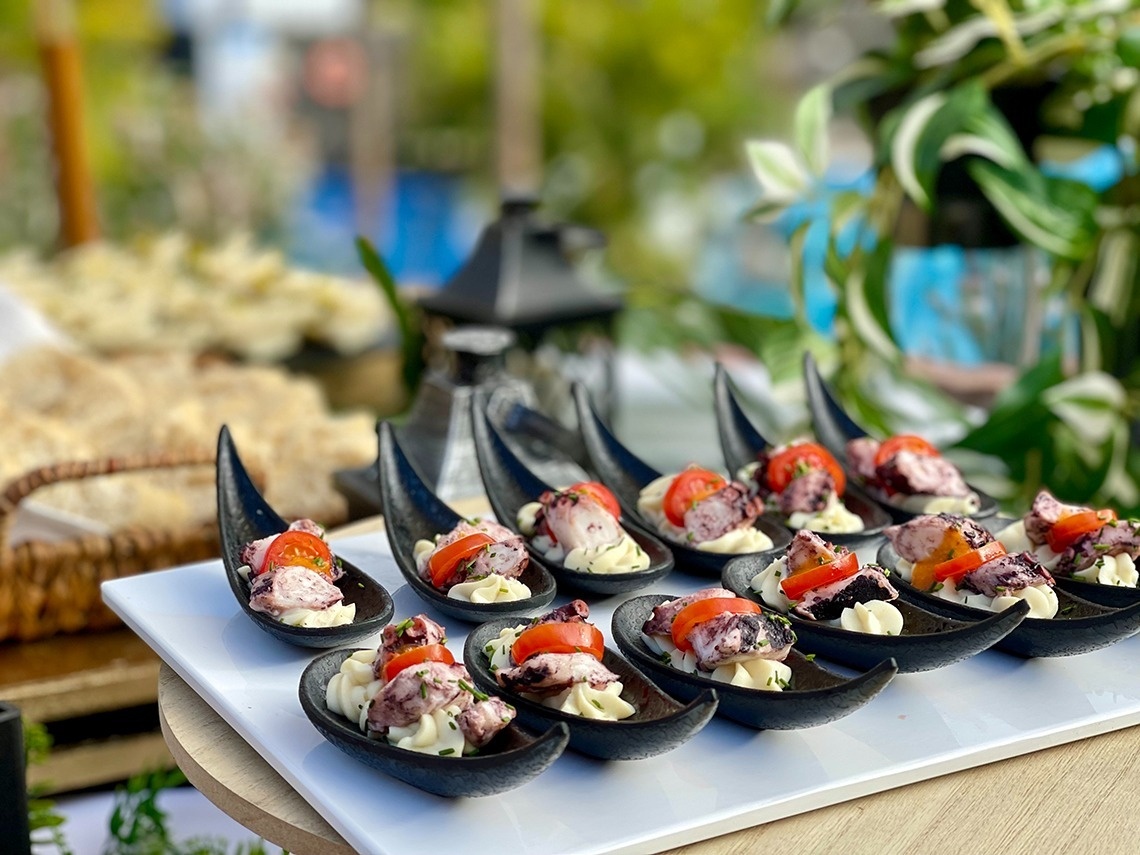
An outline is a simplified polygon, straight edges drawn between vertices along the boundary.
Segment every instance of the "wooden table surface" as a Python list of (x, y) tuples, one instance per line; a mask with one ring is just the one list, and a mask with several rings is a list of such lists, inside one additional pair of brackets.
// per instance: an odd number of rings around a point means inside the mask
[[(1140, 851), (1140, 811), (1136, 807), (1140, 785), (1140, 725), (852, 800), (808, 812), (669, 851), (689, 855), (733, 855), (763, 851), (797, 853), (885, 853), (1040, 855), (1060, 852), (1127, 853)], [(158, 695), (161, 724), (169, 749), (191, 782), (217, 806), (257, 834), (297, 855), (331, 855), (353, 851), (319, 814), (270, 767), (221, 717), (165, 664), (160, 671)], [(336, 532), (341, 537), (377, 529), (376, 521), (364, 521)]]

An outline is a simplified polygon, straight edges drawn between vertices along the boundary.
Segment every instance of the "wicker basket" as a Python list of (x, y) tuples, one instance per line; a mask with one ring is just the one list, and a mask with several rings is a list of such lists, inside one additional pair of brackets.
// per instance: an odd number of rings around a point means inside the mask
[(0, 641), (39, 639), (58, 634), (102, 630), (118, 625), (120, 620), (101, 601), (100, 584), (105, 581), (219, 556), (220, 552), (217, 524), (212, 522), (181, 531), (123, 530), (106, 536), (88, 535), (59, 543), (27, 542), (11, 547), (10, 538), (15, 513), (21, 501), (36, 490), (47, 485), (112, 473), (214, 464), (213, 452), (197, 451), (57, 464), (34, 470), (10, 483), (0, 498)]

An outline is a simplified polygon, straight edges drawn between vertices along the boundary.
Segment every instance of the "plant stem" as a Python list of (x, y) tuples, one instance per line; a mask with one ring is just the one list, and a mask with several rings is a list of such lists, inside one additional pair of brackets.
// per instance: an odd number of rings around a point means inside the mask
[(1077, 32), (1059, 34), (1043, 41), (1026, 50), (1019, 61), (1007, 61), (998, 63), (979, 75), (979, 80), (987, 89), (994, 89), (1021, 73), (1028, 67), (1039, 66), (1065, 54), (1080, 54), (1086, 49), (1087, 39), (1084, 33)]

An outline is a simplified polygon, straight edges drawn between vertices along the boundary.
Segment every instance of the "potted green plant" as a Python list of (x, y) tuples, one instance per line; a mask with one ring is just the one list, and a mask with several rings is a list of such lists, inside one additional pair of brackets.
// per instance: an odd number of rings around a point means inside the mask
[[(795, 112), (793, 142), (762, 140), (748, 144), (749, 159), (764, 192), (755, 216), (772, 218), (817, 192), (827, 161), (827, 131), (833, 110), (860, 109), (874, 149), (872, 190), (830, 192), (825, 274), (840, 298), (835, 328), (843, 370), (835, 378), (851, 407), (872, 425), (890, 429), (890, 411), (868, 399), (868, 378), (885, 365), (898, 372), (904, 362), (890, 319), (891, 266), (901, 241), (914, 234), (914, 214), (925, 216), (925, 236), (946, 236), (945, 217), (962, 199), (984, 200), (985, 209), (966, 218), (981, 221), (992, 211), (1017, 242), (1041, 258), (1048, 279), (1039, 297), (1062, 297), (1080, 331), (1069, 353), (1022, 361), (1019, 380), (999, 395), (987, 419), (969, 430), (957, 445), (1004, 463), (1002, 484), (989, 483), (1012, 502), (1023, 503), (1044, 483), (1070, 500), (1110, 502), (1128, 511), (1139, 507), (1137, 452), (1132, 441), (1140, 384), (1136, 361), (1140, 295), (1140, 180), (1136, 175), (1140, 103), (1140, 3), (1135, 0), (880, 0), (871, 10), (892, 20), (894, 38), (886, 49), (869, 52), (803, 97)], [(1053, 151), (1102, 151), (1116, 172), (1097, 186), (1064, 174), (1030, 150), (1041, 139), (1053, 140)], [(809, 223), (792, 233), (793, 251), (802, 246)], [(803, 289), (802, 269), (793, 270), (793, 290)], [(979, 469), (994, 473), (994, 461), (987, 458)]]

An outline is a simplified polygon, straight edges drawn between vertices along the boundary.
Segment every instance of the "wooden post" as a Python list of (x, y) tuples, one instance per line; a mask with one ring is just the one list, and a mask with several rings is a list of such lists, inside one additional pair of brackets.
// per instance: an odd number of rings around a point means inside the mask
[(62, 244), (68, 247), (96, 239), (99, 235), (94, 188), (84, 130), (84, 106), (82, 68), (71, 0), (35, 0), (36, 26), (48, 102), (48, 119), (56, 172), (55, 176)]
[(497, 0), (495, 21), (496, 67), (496, 170), (500, 191), (505, 196), (537, 196), (541, 183), (542, 165), (540, 29), (538, 0)]

